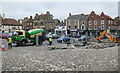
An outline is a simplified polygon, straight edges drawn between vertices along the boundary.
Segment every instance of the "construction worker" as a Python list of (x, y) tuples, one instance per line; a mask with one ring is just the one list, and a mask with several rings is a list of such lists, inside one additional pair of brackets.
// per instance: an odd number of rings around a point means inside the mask
[(8, 40), (7, 38), (8, 44), (8, 49), (10, 49), (11, 48), (12, 50), (12, 38), (9, 36)]
[(49, 45), (52, 45), (52, 39), (53, 38), (49, 37)]

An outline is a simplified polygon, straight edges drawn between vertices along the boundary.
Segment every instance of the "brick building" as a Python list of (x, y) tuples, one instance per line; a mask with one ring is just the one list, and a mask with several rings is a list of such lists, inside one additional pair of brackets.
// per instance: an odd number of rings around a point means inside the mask
[(87, 30), (88, 26), (87, 25), (88, 21), (88, 17), (89, 15), (88, 14), (86, 15), (83, 14), (71, 15), (71, 13), (69, 13), (69, 16), (66, 21), (67, 35), (71, 35), (75, 36), (75, 35), (80, 33), (81, 34), (85, 32)]
[(39, 28), (43, 27), (45, 30), (45, 27), (46, 21), (53, 20), (53, 17), (47, 10), (46, 14), (37, 15), (39, 14), (37, 14), (35, 15), (33, 23), (34, 23), (34, 28), (36, 28), (41, 27)]
[(25, 17), (23, 21), (22, 19), (22, 29), (27, 31), (31, 29), (33, 29), (33, 24), (34, 18), (33, 20), (32, 16), (29, 17), (31, 18)]
[(113, 27), (113, 22), (114, 20), (109, 16), (104, 14), (103, 11), (100, 15), (96, 14), (93, 10), (90, 14), (86, 14), (85, 16), (85, 14), (71, 15), (71, 13), (69, 13), (69, 16), (66, 21), (67, 33), (68, 34), (74, 35), (79, 34), (87, 34), (93, 36), (97, 35), (96, 31), (97, 32), (100, 32), (97, 34), (99, 34), (105, 30), (106, 29), (110, 29), (110, 32), (114, 32), (115, 30)]
[(114, 27), (116, 30), (120, 30), (120, 17), (118, 16), (119, 17), (115, 17), (114, 20)]
[[(88, 19), (88, 29), (89, 33), (87, 34), (92, 35), (96, 35), (96, 31), (102, 32), (106, 29), (111, 28), (111, 27), (113, 23), (113, 19), (109, 16), (104, 14), (103, 12), (99, 15), (98, 15), (93, 11), (92, 11), (89, 16)], [(98, 32), (98, 34), (99, 34), (99, 33)]]
[(42, 14), (40, 15), (36, 14), (34, 18), (33, 24), (34, 26), (34, 28), (38, 28), (39, 27), (44, 29), (48, 31), (54, 31), (56, 24), (60, 23), (59, 22), (59, 20), (57, 19), (53, 19), (53, 15), (51, 14), (49, 14), (51, 13), (47, 11), (46, 14)]
[(52, 19), (54, 20), (50, 20), (46, 21), (45, 25), (45, 29), (48, 31), (50, 31), (54, 32), (55, 28), (55, 26), (59, 23), (61, 22), (57, 19)]

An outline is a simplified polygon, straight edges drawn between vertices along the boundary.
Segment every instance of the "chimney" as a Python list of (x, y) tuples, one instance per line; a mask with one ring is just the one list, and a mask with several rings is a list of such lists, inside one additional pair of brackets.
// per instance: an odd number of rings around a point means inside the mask
[(5, 14), (3, 14), (3, 19), (5, 19)]
[(30, 16), (30, 19), (32, 19), (32, 16)]
[(38, 14), (35, 15), (38, 16)]
[(28, 17), (25, 18), (28, 19)]
[(69, 13), (69, 16), (71, 16), (71, 13)]
[(20, 24), (22, 24), (22, 19), (20, 19)]
[(84, 13), (80, 14), (83, 15), (84, 15)]

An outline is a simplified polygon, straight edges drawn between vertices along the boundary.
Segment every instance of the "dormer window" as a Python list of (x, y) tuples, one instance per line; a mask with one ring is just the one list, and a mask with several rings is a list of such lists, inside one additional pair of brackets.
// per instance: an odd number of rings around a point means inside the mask
[(92, 17), (93, 19), (93, 16)]

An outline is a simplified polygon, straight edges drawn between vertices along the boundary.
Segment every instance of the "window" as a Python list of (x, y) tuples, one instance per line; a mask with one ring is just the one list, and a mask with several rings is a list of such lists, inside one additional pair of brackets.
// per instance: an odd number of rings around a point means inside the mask
[(81, 30), (85, 30), (85, 25), (81, 25)]
[(101, 20), (101, 24), (104, 24), (104, 20)]
[(69, 26), (70, 24), (70, 19), (69, 21)]
[(89, 21), (88, 24), (91, 25), (91, 21)]
[(76, 28), (77, 28), (76, 24), (75, 27)]
[(66, 27), (62, 26), (62, 30), (63, 29)]
[(103, 26), (102, 24), (101, 29), (104, 29), (104, 25)]
[(108, 23), (110, 24), (111, 22), (109, 19)]
[(90, 25), (88, 29), (91, 30), (92, 28)]
[(32, 26), (32, 23), (29, 24)]
[(82, 21), (82, 24), (85, 24), (85, 21)]
[(76, 25), (76, 20), (74, 20), (74, 25)]
[(18, 35), (23, 35), (23, 32), (18, 32)]
[(94, 24), (97, 25), (97, 21), (94, 21)]
[(1, 27), (4, 28), (4, 25)]
[(120, 30), (120, 25), (119, 28)]
[(97, 28), (97, 26), (94, 26), (95, 31)]
[(100, 26), (97, 27), (100, 29)]
[(69, 29), (71, 29), (71, 26), (69, 26)]

